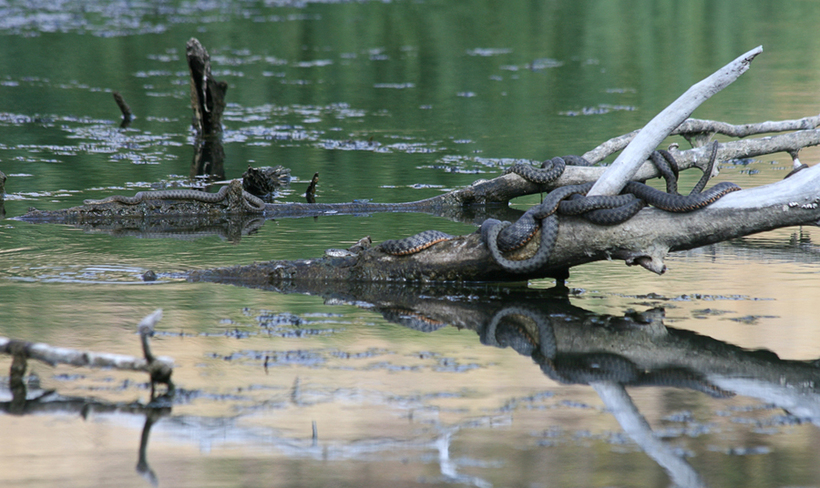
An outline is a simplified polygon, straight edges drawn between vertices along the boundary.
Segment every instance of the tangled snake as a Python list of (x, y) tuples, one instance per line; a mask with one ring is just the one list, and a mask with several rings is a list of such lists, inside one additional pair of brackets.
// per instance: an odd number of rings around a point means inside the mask
[[(119, 195), (113, 195), (101, 200), (84, 200), (85, 205), (97, 205), (109, 203), (120, 203), (126, 205), (136, 205), (146, 201), (157, 200), (186, 200), (197, 201), (205, 203), (217, 203), (225, 201), (231, 187), (229, 186), (223, 186), (217, 193), (209, 193), (202, 191), (190, 189), (181, 189), (150, 191), (141, 191), (130, 197)], [(241, 201), (244, 209), (252, 213), (260, 213), (265, 211), (265, 202), (259, 198), (243, 190)]]
[[(546, 196), (542, 203), (531, 208), (514, 223), (488, 219), (482, 223), (480, 231), (482, 239), (496, 262), (509, 273), (530, 273), (543, 266), (548, 262), (558, 234), (558, 214), (580, 216), (596, 225), (613, 225), (626, 221), (648, 204), (669, 212), (690, 212), (707, 206), (728, 193), (741, 189), (733, 183), (722, 182), (709, 189), (704, 190), (714, 166), (717, 152), (717, 143), (713, 143), (709, 163), (701, 178), (688, 195), (679, 194), (677, 188), (678, 165), (669, 151), (654, 151), (650, 158), (666, 181), (666, 192), (635, 181), (627, 182), (620, 195), (586, 197), (586, 193), (592, 188), (593, 182), (556, 188)], [(544, 184), (556, 180), (564, 171), (567, 163), (578, 166), (590, 166), (589, 162), (578, 156), (557, 157), (543, 163), (541, 168), (519, 163), (508, 169), (505, 173), (515, 173), (533, 183)], [(399, 256), (412, 254), (453, 237), (438, 231), (427, 231), (404, 239), (386, 241), (379, 246), (386, 253)], [(524, 247), (539, 230), (541, 231), (541, 239), (537, 250), (533, 256), (522, 260), (507, 259), (503, 253)]]

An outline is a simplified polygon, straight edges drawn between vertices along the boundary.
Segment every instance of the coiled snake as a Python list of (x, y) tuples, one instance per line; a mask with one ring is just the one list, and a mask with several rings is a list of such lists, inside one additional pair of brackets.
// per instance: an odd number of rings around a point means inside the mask
[[(707, 190), (703, 190), (714, 167), (717, 151), (717, 143), (713, 143), (708, 167), (689, 195), (680, 195), (677, 191), (678, 166), (668, 151), (654, 151), (650, 158), (666, 180), (666, 192), (635, 181), (628, 182), (620, 195), (585, 197), (586, 193), (592, 188), (593, 183), (565, 186), (555, 189), (546, 196), (542, 203), (531, 208), (514, 223), (488, 219), (482, 223), (480, 231), (483, 241), (498, 264), (508, 272), (517, 273), (529, 273), (547, 264), (558, 234), (558, 221), (557, 214), (578, 215), (597, 225), (613, 225), (626, 221), (648, 204), (669, 212), (690, 212), (707, 206), (728, 193), (741, 189), (733, 183), (722, 182)], [(563, 172), (568, 162), (573, 165), (590, 166), (589, 162), (578, 156), (555, 157), (542, 164), (541, 168), (519, 163), (508, 169), (506, 173), (513, 172), (534, 183), (543, 184), (556, 180)], [(412, 254), (453, 237), (438, 231), (426, 231), (405, 239), (384, 241), (380, 247), (386, 253), (398, 256)], [(520, 248), (527, 244), (540, 228), (541, 239), (537, 250), (533, 256), (522, 260), (507, 259), (502, 253)]]

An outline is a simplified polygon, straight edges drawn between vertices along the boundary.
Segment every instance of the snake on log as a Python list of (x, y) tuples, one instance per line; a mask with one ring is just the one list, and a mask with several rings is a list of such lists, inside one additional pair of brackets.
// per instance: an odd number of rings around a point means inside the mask
[(379, 247), (385, 253), (397, 256), (403, 256), (416, 253), (428, 248), (437, 243), (451, 239), (455, 236), (436, 230), (427, 230), (407, 238), (395, 240), (387, 240), (381, 243)]
[[(714, 167), (717, 151), (717, 143), (713, 143), (709, 164), (702, 176), (689, 195), (680, 195), (677, 188), (678, 166), (672, 155), (664, 150), (652, 152), (650, 159), (666, 181), (666, 192), (658, 190), (640, 182), (630, 181), (624, 187), (620, 195), (586, 197), (586, 193), (592, 188), (593, 183), (563, 186), (552, 191), (544, 199), (542, 203), (531, 208), (514, 223), (488, 219), (483, 222), (480, 229), (482, 239), (496, 262), (506, 271), (514, 273), (530, 273), (547, 264), (558, 235), (558, 214), (579, 216), (597, 225), (615, 225), (626, 221), (647, 205), (669, 212), (689, 212), (706, 207), (728, 193), (741, 189), (733, 183), (723, 182), (703, 191)], [(542, 184), (548, 183), (560, 177), (568, 163), (577, 166), (587, 166), (592, 165), (580, 156), (555, 157), (543, 163), (540, 168), (520, 163), (514, 165), (504, 173), (515, 173), (533, 183)], [(412, 254), (453, 237), (438, 231), (426, 231), (406, 239), (384, 241), (380, 246), (383, 251), (392, 255), (403, 256)], [(503, 254), (523, 247), (541, 230), (541, 238), (534, 256), (520, 260), (509, 259)]]
[[(183, 200), (196, 201), (206, 203), (218, 203), (226, 201), (229, 192), (230, 186), (223, 186), (217, 193), (208, 193), (203, 191), (190, 189), (181, 189), (150, 191), (140, 191), (131, 197), (119, 195), (113, 195), (101, 200), (84, 200), (85, 205), (99, 205), (109, 203), (118, 203), (126, 205), (137, 205), (146, 201), (167, 200)], [(242, 191), (242, 205), (244, 209), (251, 213), (260, 213), (265, 211), (265, 202), (259, 198), (245, 191)]]

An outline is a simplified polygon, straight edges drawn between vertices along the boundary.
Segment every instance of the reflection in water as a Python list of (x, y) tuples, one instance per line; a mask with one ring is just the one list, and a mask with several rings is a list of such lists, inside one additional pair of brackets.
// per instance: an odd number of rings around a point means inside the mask
[(192, 181), (198, 177), (206, 177), (212, 181), (225, 179), (224, 159), (225, 159), (224, 149), (219, 136), (213, 136), (209, 137), (196, 137), (194, 144), (194, 154), (190, 170), (190, 177)]
[(654, 460), (665, 469), (676, 486), (705, 486), (700, 476), (668, 445), (657, 438), (627, 392), (624, 386), (655, 386), (691, 389), (719, 398), (743, 395), (780, 407), (790, 414), (820, 426), (820, 370), (815, 362), (781, 360), (775, 353), (765, 350), (751, 351), (695, 333), (664, 326), (662, 308), (616, 317), (596, 314), (573, 306), (564, 298), (545, 291), (523, 290), (516, 292), (502, 290), (488, 296), (470, 295), (468, 300), (454, 300), (455, 294), (433, 288), (421, 290), (410, 287), (340, 283), (335, 288), (325, 285), (315, 289), (297, 287), (287, 291), (322, 295), (330, 302), (372, 307), (388, 320), (420, 331), (431, 332), (448, 325), (475, 330), (484, 345), (511, 349), (534, 360), (544, 374), (561, 383), (591, 385), (626, 433)]
[(197, 216), (172, 216), (150, 217), (142, 218), (116, 219), (101, 217), (97, 219), (93, 218), (85, 218), (82, 223), (74, 224), (88, 233), (104, 233), (116, 237), (132, 237), (146, 239), (169, 239), (191, 240), (214, 236), (230, 242), (237, 243), (244, 237), (258, 232), (265, 222), (265, 218), (253, 215)]
[[(380, 313), (389, 321), (423, 332), (434, 333), (449, 325), (474, 331), (479, 341), (488, 347), (507, 348), (532, 359), (541, 372), (558, 383), (590, 385), (627, 435), (666, 472), (675, 486), (697, 487), (707, 485), (700, 475), (670, 444), (658, 438), (624, 387), (673, 387), (697, 391), (720, 399), (739, 394), (778, 406), (797, 418), (820, 425), (820, 372), (815, 362), (781, 360), (775, 353), (763, 350), (751, 351), (695, 333), (665, 326), (663, 308), (617, 316), (597, 314), (572, 305), (562, 291), (502, 288), (475, 289), (339, 283), (335, 285), (293, 286), (286, 293), (319, 294), (330, 304), (351, 304)], [(243, 415), (252, 414), (256, 407), (244, 408), (238, 417), (215, 418), (171, 415), (171, 406), (188, 403), (209, 393), (180, 388), (172, 398), (162, 397), (146, 405), (109, 403), (87, 398), (66, 398), (50, 392), (29, 398), (21, 408), (19, 399), (0, 403), (0, 411), (17, 415), (69, 412), (87, 417), (90, 412), (145, 415), (138, 456), (137, 472), (156, 486), (159, 478), (148, 463), (147, 447), (152, 425), (167, 415), (162, 427), (179, 441), (188, 441), (200, 446), (225, 442), (269, 446), (289, 457), (328, 460), (363, 459), (372, 454), (400, 450), (436, 452), (441, 481), (481, 487), (492, 486), (485, 478), (459, 473), (459, 464), (449, 457), (453, 437), (464, 425), (436, 426), (433, 438), (423, 435), (404, 440), (386, 439), (379, 435), (353, 441), (324, 441), (314, 422), (312, 435), (290, 437), (264, 432), (236, 421)], [(296, 406), (310, 406), (318, 397), (296, 381), (289, 398)]]
[(120, 414), (140, 416), (145, 415), (145, 421), (140, 440), (136, 471), (154, 486), (158, 486), (159, 480), (147, 461), (147, 449), (151, 427), (162, 418), (171, 414), (171, 408), (168, 404), (170, 399), (166, 397), (158, 397), (147, 405), (136, 402), (126, 404), (101, 401), (92, 398), (74, 397), (65, 397), (52, 390), (43, 392), (34, 391), (29, 393), (29, 398), (20, 399), (16, 394), (10, 402), (0, 402), (0, 411), (13, 415), (41, 415), (46, 414), (56, 416), (68, 414), (78, 415), (87, 420), (93, 414)]

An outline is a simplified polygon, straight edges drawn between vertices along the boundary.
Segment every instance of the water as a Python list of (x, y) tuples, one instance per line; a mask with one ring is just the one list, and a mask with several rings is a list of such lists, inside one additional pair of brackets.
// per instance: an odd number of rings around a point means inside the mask
[[(475, 227), (419, 213), (273, 220), (237, 240), (218, 235), (181, 239), (116, 236), (64, 226), (0, 220), (0, 335), (73, 348), (141, 355), (134, 325), (157, 307), (165, 312), (153, 342), (156, 353), (174, 357), (178, 400), (170, 409), (156, 410), (141, 470), (164, 486), (670, 486), (817, 486), (817, 400), (812, 360), (820, 357), (815, 298), (819, 270), (815, 228), (782, 229), (670, 256), (662, 277), (615, 262), (592, 263), (573, 270), (567, 299), (550, 297), (551, 279), (522, 285), (432, 288), (343, 286), (286, 293), (165, 278), (149, 284), (139, 278), (148, 269), (169, 273), (269, 260), (316, 257), (369, 235), (377, 242), (433, 228), (464, 235)], [(348, 3), (301, 2), (127, 3), (63, 2), (54, 7), (23, 2), (0, 6), (0, 170), (7, 174), (6, 217), (21, 216), (30, 206), (52, 210), (189, 177), (193, 155), (185, 42), (195, 36), (211, 52), (215, 77), (229, 82), (224, 137), (226, 178), (238, 177), (249, 166), (284, 164), (296, 178), (279, 201), (299, 201), (314, 171), (320, 173), (317, 201), (411, 202), (495, 176), (511, 161), (585, 152), (604, 140), (641, 126), (691, 85), (757, 44), (765, 48), (748, 73), (699, 109), (694, 116), (740, 123), (804, 117), (817, 112), (820, 49), (813, 24), (820, 7), (812, 2), (685, 4), (678, 2), (505, 2), (502, 7), (479, 2), (403, 1)], [(149, 393), (142, 375), (30, 363), (40, 388), (78, 399), (48, 413), (0, 416), (0, 483), (4, 486), (147, 486), (136, 470), (145, 415)], [(544, 347), (548, 329), (556, 336), (555, 364), (588, 350), (615, 352), (643, 369), (686, 368), (702, 376), (686, 388), (628, 386), (629, 400), (615, 387), (572, 384), (535, 361), (527, 347)], [(792, 163), (784, 154), (743, 165), (724, 164), (719, 179), (750, 187), (779, 181)], [(111, 91), (121, 92), (137, 117), (128, 129), (120, 129)], [(635, 417), (607, 412), (633, 404), (655, 433), (635, 427)], [(541, 319), (519, 314), (501, 319), (511, 306), (524, 307)], [(711, 387), (739, 393), (717, 399), (701, 391)], [(812, 165), (818, 152), (807, 148), (799, 156)], [(654, 323), (637, 319), (653, 309)], [(538, 198), (513, 202), (522, 209)]]

